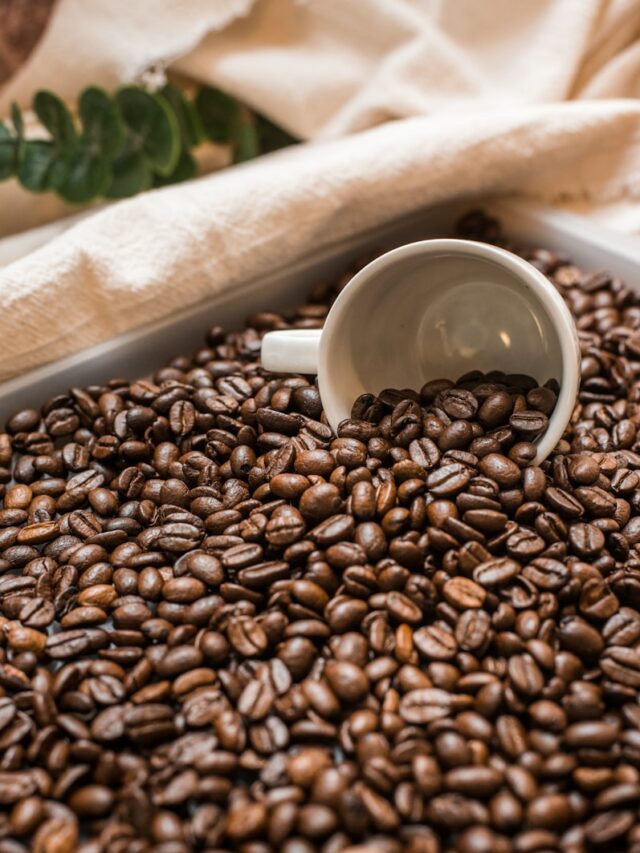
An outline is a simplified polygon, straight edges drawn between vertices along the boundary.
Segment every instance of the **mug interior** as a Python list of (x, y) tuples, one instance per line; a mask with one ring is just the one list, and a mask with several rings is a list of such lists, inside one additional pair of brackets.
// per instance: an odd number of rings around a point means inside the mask
[(427, 380), (444, 377), (454, 380), (470, 370), (500, 370), (531, 375), (541, 384), (551, 378), (564, 382), (565, 355), (575, 349), (575, 341), (563, 343), (559, 320), (566, 322), (569, 313), (551, 284), (539, 272), (517, 256), (491, 246), (458, 240), (441, 240), (410, 244), (381, 256), (357, 274), (335, 302), (325, 326), (320, 349), (319, 382), (325, 410), (333, 427), (349, 415), (352, 403), (362, 392), (376, 393), (388, 387), (419, 389)]

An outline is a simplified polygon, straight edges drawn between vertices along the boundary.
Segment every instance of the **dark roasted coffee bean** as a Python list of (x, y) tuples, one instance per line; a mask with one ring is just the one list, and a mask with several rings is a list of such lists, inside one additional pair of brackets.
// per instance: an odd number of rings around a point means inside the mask
[(513, 410), (513, 400), (510, 394), (504, 391), (497, 390), (485, 398), (478, 412), (478, 420), (485, 429), (492, 429), (501, 425), (507, 421)]
[(544, 678), (542, 673), (535, 660), (531, 655), (526, 654), (524, 655), (514, 655), (509, 658), (508, 669), (509, 678), (516, 691), (526, 697), (534, 697), (539, 695), (544, 685)]
[(548, 423), (548, 418), (543, 412), (534, 410), (522, 410), (511, 415), (509, 422), (510, 426), (519, 434), (530, 440), (534, 439), (540, 435), (547, 427)]
[(98, 648), (102, 648), (108, 644), (108, 635), (100, 629), (87, 630), (75, 629), (50, 635), (46, 643), (46, 652), (49, 657), (56, 660), (75, 657), (94, 650)]
[(550, 416), (556, 404), (557, 396), (551, 388), (543, 387), (537, 387), (528, 391), (526, 396), (527, 404), (530, 409), (539, 411), (548, 416)]
[(553, 830), (560, 830), (565, 828), (570, 822), (573, 816), (570, 799), (564, 794), (542, 794), (528, 803), (526, 814), (526, 820), (531, 827)]
[(498, 587), (507, 584), (521, 573), (521, 566), (516, 560), (505, 558), (491, 559), (476, 566), (473, 572), (473, 578), (477, 583), (486, 588)]
[(450, 418), (457, 419), (468, 419), (473, 418), (478, 409), (478, 401), (470, 391), (459, 389), (451, 388), (440, 393), (436, 399), (436, 403)]
[(604, 647), (604, 643), (599, 632), (585, 620), (578, 616), (570, 616), (563, 617), (558, 626), (558, 635), (562, 646), (572, 652), (580, 658), (585, 660), (596, 659), (601, 653)]
[[(548, 459), (535, 466), (536, 442), (552, 417), (561, 386), (549, 377), (471, 370), (456, 379), (432, 379), (418, 391), (389, 388), (360, 396), (334, 436), (323, 414), (320, 392), (308, 377), (265, 373), (259, 358), (262, 332), (289, 327), (318, 329), (357, 265), (335, 284), (324, 283), (293, 313), (254, 312), (243, 331), (211, 327), (201, 348), (176, 358), (141, 382), (117, 379), (64, 393), (12, 417), (0, 439), (0, 803), (0, 850), (187, 853), (191, 850), (240, 850), (246, 853), (383, 850), (387, 853), (524, 853), (546, 850), (628, 850), (639, 847), (640, 685), (640, 456), (638, 452), (640, 304), (633, 291), (608, 274), (584, 274), (556, 252), (528, 249), (524, 257), (550, 277), (575, 316), (582, 352), (581, 391), (563, 438)], [(464, 236), (505, 242), (497, 222), (477, 211), (464, 219)]]
[(471, 473), (469, 469), (460, 463), (454, 462), (443, 466), (433, 471), (427, 478), (427, 487), (433, 495), (438, 497), (454, 495), (466, 487), (471, 478)]
[(473, 429), (468, 421), (462, 420), (455, 420), (443, 429), (438, 438), (438, 446), (441, 451), (446, 452), (455, 449), (462, 449), (466, 448), (474, 437)]
[(423, 688), (409, 691), (405, 695), (400, 703), (399, 712), (402, 719), (411, 724), (426, 724), (443, 718), (449, 715), (452, 703), (451, 694), (444, 690), (433, 688)]
[(454, 635), (447, 629), (438, 625), (434, 625), (421, 628), (414, 634), (414, 641), (417, 648), (421, 655), (428, 660), (450, 660), (455, 656), (457, 649), (457, 644)]
[(341, 504), (341, 500), (339, 491), (336, 486), (328, 483), (323, 483), (311, 486), (302, 493), (299, 504), (302, 515), (313, 522), (320, 521), (340, 511)]
[(69, 805), (73, 812), (84, 818), (94, 818), (103, 816), (111, 812), (114, 801), (114, 795), (110, 788), (103, 785), (88, 785), (75, 790), (69, 801)]
[(410, 443), (408, 448), (411, 459), (426, 470), (433, 468), (438, 462), (441, 455), (437, 445), (429, 438), (425, 437), (423, 438), (415, 439)]
[(510, 488), (515, 486), (520, 482), (521, 472), (517, 465), (509, 458), (500, 454), (492, 453), (484, 457), (479, 464), (479, 469), (482, 474), (498, 483), (501, 488)]
[(572, 548), (577, 555), (583, 558), (596, 557), (602, 550), (605, 544), (605, 537), (601, 530), (591, 524), (585, 523), (578, 523), (571, 525), (569, 532), (569, 542)]
[(554, 592), (560, 590), (567, 582), (569, 578), (569, 572), (566, 566), (562, 563), (551, 558), (539, 557), (534, 560), (526, 566), (521, 574), (540, 589)]
[(455, 636), (458, 645), (463, 651), (474, 652), (483, 648), (487, 643), (491, 626), (491, 620), (489, 615), (483, 610), (474, 610), (468, 610), (461, 615), (456, 625)]
[(482, 586), (467, 578), (461, 577), (456, 577), (446, 582), (443, 587), (442, 592), (444, 599), (451, 605), (460, 610), (466, 610), (474, 608), (480, 608), (483, 604), (486, 598), (486, 591)]

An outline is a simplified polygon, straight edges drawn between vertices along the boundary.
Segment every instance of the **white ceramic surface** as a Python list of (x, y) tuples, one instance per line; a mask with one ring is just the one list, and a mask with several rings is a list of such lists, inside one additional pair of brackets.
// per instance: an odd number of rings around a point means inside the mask
[(466, 240), (424, 240), (402, 246), (377, 258), (355, 275), (333, 304), (323, 330), (291, 330), (268, 333), (263, 339), (262, 362), (267, 369), (278, 372), (317, 373), (320, 391), (327, 418), (334, 429), (349, 415), (352, 403), (363, 392), (376, 393), (387, 387), (420, 388), (427, 380), (443, 377), (454, 379), (472, 369), (531, 374), (541, 383), (556, 377), (562, 388), (547, 430), (538, 443), (537, 463), (545, 459), (560, 439), (571, 416), (579, 386), (580, 354), (575, 326), (563, 300), (543, 274), (521, 258), (498, 247)]

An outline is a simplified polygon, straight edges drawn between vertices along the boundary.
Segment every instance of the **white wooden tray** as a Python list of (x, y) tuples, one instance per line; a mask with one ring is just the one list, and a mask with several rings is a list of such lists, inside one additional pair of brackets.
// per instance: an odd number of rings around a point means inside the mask
[(231, 328), (242, 324), (246, 316), (260, 310), (280, 310), (300, 304), (316, 281), (340, 272), (352, 258), (376, 247), (387, 249), (413, 240), (452, 235), (458, 217), (474, 207), (480, 207), (499, 218), (507, 235), (521, 245), (540, 246), (568, 254), (575, 263), (588, 270), (606, 269), (624, 279), (627, 285), (640, 291), (640, 241), (611, 231), (584, 218), (542, 205), (520, 200), (480, 200), (436, 205), (402, 220), (338, 243), (322, 253), (310, 253), (304, 262), (284, 268), (276, 274), (247, 281), (225, 294), (217, 296), (161, 321), (146, 325), (0, 385), (0, 422), (19, 408), (39, 405), (46, 399), (71, 387), (93, 384), (115, 377), (135, 378), (147, 375), (177, 354), (189, 352), (199, 345), (207, 328), (215, 322)]

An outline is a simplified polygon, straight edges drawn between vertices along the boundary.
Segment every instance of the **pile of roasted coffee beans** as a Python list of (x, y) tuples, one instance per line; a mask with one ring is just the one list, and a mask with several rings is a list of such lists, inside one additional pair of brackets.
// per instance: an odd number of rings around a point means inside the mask
[[(194, 851), (257, 853), (519, 853), (640, 850), (640, 299), (610, 275), (585, 273), (550, 251), (524, 252), (556, 285), (575, 315), (583, 354), (581, 392), (571, 424), (552, 457), (537, 467), (532, 440), (545, 428), (559, 390), (553, 380), (541, 387), (525, 376), (488, 373), (360, 398), (335, 438), (325, 422), (313, 378), (270, 376), (259, 365), (261, 333), (272, 328), (320, 326), (343, 280), (320, 288), (289, 318), (267, 313), (252, 316), (243, 332), (210, 329), (204, 347), (170, 362), (149, 380), (76, 388), (12, 417), (0, 437), (0, 853), (188, 853)], [(464, 236), (501, 240), (495, 222), (475, 213), (461, 223)]]

